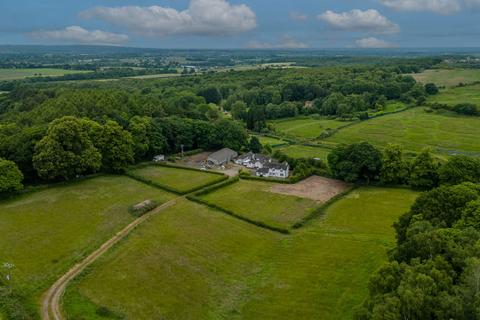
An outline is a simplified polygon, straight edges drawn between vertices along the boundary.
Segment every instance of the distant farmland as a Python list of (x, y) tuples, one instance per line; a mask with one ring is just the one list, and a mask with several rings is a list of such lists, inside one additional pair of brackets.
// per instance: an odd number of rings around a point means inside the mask
[(90, 72), (88, 71), (70, 70), (51, 68), (34, 68), (28, 69), (0, 69), (0, 81), (11, 80), (17, 80), (32, 77), (60, 76), (70, 74)]
[(472, 69), (442, 69), (438, 70), (437, 69), (433, 70), (427, 70), (421, 73), (411, 75), (419, 82), (424, 83), (435, 83), (437, 86), (452, 87), (459, 85), (461, 83), (468, 84), (473, 82), (480, 81), (480, 70)]

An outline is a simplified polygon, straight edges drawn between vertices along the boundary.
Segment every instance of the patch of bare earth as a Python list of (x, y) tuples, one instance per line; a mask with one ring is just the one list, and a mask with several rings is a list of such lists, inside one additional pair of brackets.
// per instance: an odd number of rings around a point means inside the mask
[(274, 185), (270, 190), (271, 192), (280, 194), (289, 195), (310, 199), (322, 202), (326, 202), (332, 198), (345, 191), (351, 187), (351, 185), (342, 181), (327, 178), (318, 176), (313, 176), (298, 183), (290, 185), (286, 184), (282, 184)]

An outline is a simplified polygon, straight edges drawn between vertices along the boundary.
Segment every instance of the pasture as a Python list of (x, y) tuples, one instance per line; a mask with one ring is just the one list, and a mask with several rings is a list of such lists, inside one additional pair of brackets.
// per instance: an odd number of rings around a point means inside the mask
[(64, 299), (64, 308), (69, 318), (99, 319), (95, 312), (100, 306), (114, 314), (131, 319), (273, 319), (351, 319), (354, 307), (360, 304), (366, 296), (369, 276), (386, 260), (386, 251), (394, 245), (392, 223), (410, 207), (417, 194), (409, 189), (359, 188), (326, 209), (324, 218), (318, 218), (289, 236), (280, 235), (238, 220), (215, 210), (185, 200), (157, 215), (134, 231), (130, 236), (98, 261), (69, 287)]
[(266, 268), (265, 254), (271, 251), (275, 243), (281, 239), (280, 235), (256, 227), (209, 208), (185, 200), (157, 215), (133, 232), (129, 238), (111, 251), (94, 265), (90, 271), (68, 290), (63, 303), (69, 317), (74, 318), (95, 319), (95, 305), (106, 307), (131, 319), (210, 319), (231, 318), (239, 311), (244, 300), (249, 299), (250, 287)]
[(12, 270), (12, 284), (27, 294), (33, 300), (73, 264), (111, 237), (135, 218), (128, 211), (129, 207), (148, 198), (162, 203), (173, 198), (174, 196), (126, 177), (116, 176), (102, 176), (70, 184), (57, 186), (19, 196), (13, 199), (0, 202), (0, 263), (10, 262), (15, 266)]
[(438, 94), (429, 98), (427, 102), (436, 102), (444, 104), (453, 105), (460, 103), (472, 103), (480, 106), (480, 85), (471, 85), (469, 86), (452, 88), (443, 90)]
[(320, 202), (294, 196), (280, 194), (270, 191), (277, 184), (263, 182), (242, 180), (238, 182), (215, 191), (200, 197), (201, 199), (254, 221), (261, 222), (273, 227), (282, 228), (288, 228), (306, 216), (313, 210), (320, 205)]
[(130, 173), (141, 178), (152, 182), (161, 186), (165, 186), (180, 193), (186, 193), (199, 188), (225, 179), (225, 176), (219, 174), (215, 174), (207, 172), (170, 167), (151, 165), (148, 166), (137, 168), (130, 171)]
[(460, 84), (460, 83), (467, 84), (478, 81), (480, 81), (480, 70), (472, 69), (434, 69), (432, 70), (425, 70), (424, 72), (416, 74), (411, 74), (417, 81), (424, 84), (429, 83), (434, 83), (438, 86), (447, 88), (456, 86)]
[(289, 119), (284, 119), (272, 122), (277, 132), (290, 137), (301, 139), (313, 139), (317, 138), (324, 132), (328, 130), (334, 130), (349, 124), (350, 122), (343, 121), (331, 119), (321, 118), (293, 118)]
[(290, 145), (285, 147), (281, 147), (274, 150), (279, 150), (288, 156), (294, 158), (308, 158), (312, 159), (317, 158), (327, 162), (328, 155), (331, 151), (331, 149), (321, 147), (317, 147), (298, 145)]
[(268, 145), (273, 146), (282, 144), (286, 144), (289, 143), (285, 141), (280, 139), (265, 136), (261, 136), (259, 135), (255, 137), (257, 137), (262, 145)]
[(436, 154), (443, 155), (463, 154), (473, 156), (480, 156), (480, 118), (474, 117), (462, 116), (447, 112), (441, 113), (427, 113), (423, 107), (418, 107), (406, 111), (369, 120), (343, 129), (327, 139), (328, 142), (351, 144), (358, 142), (367, 141), (384, 148), (388, 143), (397, 143), (403, 145), (405, 150), (417, 152), (426, 147), (431, 147)]
[(73, 70), (69, 70), (52, 68), (32, 68), (30, 69), (27, 68), (23, 69), (0, 69), (0, 81), (11, 80), (15, 80), (33, 77), (59, 76), (67, 75), (68, 74), (83, 73), (88, 71)]

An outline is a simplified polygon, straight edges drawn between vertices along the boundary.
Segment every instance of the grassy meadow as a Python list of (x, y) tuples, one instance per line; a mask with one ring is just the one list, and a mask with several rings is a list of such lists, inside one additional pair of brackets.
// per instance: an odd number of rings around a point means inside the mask
[(87, 71), (74, 70), (70, 70), (51, 68), (32, 68), (30, 69), (26, 68), (24, 69), (0, 69), (0, 81), (11, 80), (15, 80), (22, 79), (30, 77), (34, 77), (57, 76), (61, 76), (69, 74), (89, 72)]
[(111, 237), (135, 218), (128, 211), (129, 207), (147, 199), (165, 202), (174, 196), (126, 177), (114, 176), (103, 176), (71, 184), (53, 187), (19, 196), (12, 199), (0, 202), (0, 264), (7, 262), (16, 265), (12, 271), (12, 284), (34, 298), (38, 298), (40, 294), (76, 261), (82, 258)]
[(201, 198), (220, 207), (234, 212), (239, 215), (254, 221), (262, 222), (270, 226), (282, 228), (288, 228), (306, 216), (321, 203), (311, 200), (288, 195), (284, 195), (270, 192), (272, 184), (263, 182), (241, 180), (238, 182), (202, 196)]
[(292, 119), (281, 120), (272, 122), (277, 132), (294, 138), (305, 139), (313, 139), (319, 137), (322, 133), (328, 129), (335, 129), (339, 128), (349, 124), (349, 122), (328, 119), (302, 118), (290, 118)]
[(299, 145), (290, 145), (290, 146), (278, 148), (281, 151), (290, 157), (295, 158), (318, 158), (326, 161), (329, 153), (331, 152), (331, 149), (324, 148), (320, 147), (315, 147)]
[(273, 146), (276, 145), (284, 144), (289, 143), (283, 140), (275, 138), (263, 136), (256, 136), (259, 140), (262, 145), (269, 145)]
[(431, 70), (427, 70), (421, 73), (411, 75), (419, 82), (424, 84), (429, 83), (434, 83), (438, 86), (447, 88), (456, 86), (462, 83), (466, 84), (478, 81), (480, 81), (480, 70), (474, 69), (435, 69)]
[(476, 104), (480, 106), (480, 85), (471, 85), (469, 86), (452, 88), (443, 90), (438, 94), (429, 98), (428, 102), (436, 102), (444, 104), (454, 105), (460, 103), (472, 103)]
[(210, 173), (171, 167), (170, 167), (152, 165), (131, 170), (130, 172), (135, 175), (158, 184), (166, 186), (181, 193), (186, 193), (192, 190), (224, 179), (224, 176)]
[(427, 113), (423, 107), (418, 107), (399, 113), (373, 119), (343, 129), (327, 139), (326, 141), (338, 143), (343, 143), (348, 144), (357, 142), (368, 141), (380, 147), (384, 147), (389, 143), (397, 143), (402, 145), (406, 150), (416, 152), (420, 151), (426, 147), (431, 147), (435, 153), (442, 155), (451, 155), (459, 153), (474, 156), (480, 156), (480, 118), (474, 117), (462, 116), (447, 112), (443, 113)]
[(128, 239), (120, 244), (97, 262), (90, 271), (68, 290), (64, 299), (64, 309), (70, 318), (96, 319), (95, 305), (107, 307), (129, 319), (212, 319), (231, 318), (240, 312), (243, 301), (248, 299), (251, 293), (250, 288), (263, 273), (266, 266), (266, 253), (270, 252), (281, 236), (238, 220), (208, 207), (184, 200), (157, 215), (133, 232)]
[(361, 303), (366, 295), (369, 276), (386, 260), (386, 252), (394, 243), (392, 223), (410, 207), (417, 194), (407, 189), (372, 188), (357, 189), (328, 208), (323, 218), (317, 218), (288, 237), (262, 229), (206, 207), (185, 200), (157, 215), (134, 231), (128, 238), (106, 254), (69, 287), (64, 298), (64, 309), (70, 319), (101, 319), (95, 314), (98, 307), (107, 308), (113, 314), (130, 319), (322, 319), (352, 319), (353, 308)]

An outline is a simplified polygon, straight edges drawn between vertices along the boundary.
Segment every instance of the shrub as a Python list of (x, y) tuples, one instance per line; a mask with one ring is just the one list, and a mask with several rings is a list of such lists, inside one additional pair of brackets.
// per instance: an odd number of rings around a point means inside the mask
[(20, 171), (15, 163), (11, 161), (5, 160), (0, 157), (0, 194), (13, 192), (20, 191), (23, 187), (22, 183), (23, 175)]

